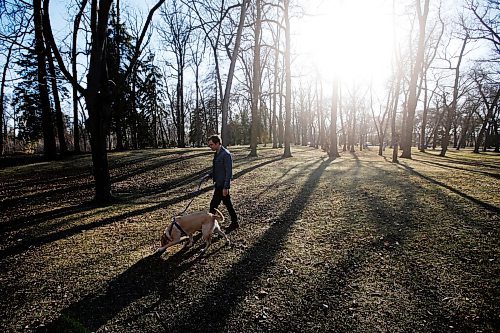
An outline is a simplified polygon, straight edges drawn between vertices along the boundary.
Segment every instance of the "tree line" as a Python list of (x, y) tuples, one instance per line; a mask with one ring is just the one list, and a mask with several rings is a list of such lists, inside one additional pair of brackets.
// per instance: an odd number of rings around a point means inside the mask
[[(259, 143), (282, 149), (285, 157), (292, 156), (291, 145), (296, 144), (322, 148), (334, 159), (342, 152), (363, 149), (368, 143), (377, 144), (381, 156), (386, 146), (394, 147), (392, 159), (411, 158), (411, 148), (417, 146), (421, 150), (440, 147), (442, 157), (450, 146), (459, 149), (469, 146), (477, 153), (492, 147), (498, 152), (500, 139), (498, 129), (500, 85), (498, 68), (499, 38), (498, 26), (499, 4), (494, 0), (467, 0), (447, 12), (442, 1), (413, 0), (403, 3), (394, 1), (394, 19), (406, 22), (404, 41), (394, 45), (391, 74), (382, 93), (376, 92), (369, 83), (352, 81), (336, 76), (326, 79), (316, 75), (300, 75), (294, 60), (297, 56), (293, 38), (293, 25), (304, 16), (304, 2), (296, 0), (183, 0), (155, 1), (150, 8), (121, 0), (71, 0), (62, 8), (51, 4), (50, 0), (0, 0), (0, 53), (2, 76), (0, 90), (0, 154), (41, 151), (50, 160), (69, 153), (91, 152), (96, 189), (95, 198), (99, 203), (112, 200), (107, 154), (112, 150), (202, 146), (210, 134), (221, 133), (224, 143), (230, 145), (250, 145), (250, 156), (257, 156)], [(479, 44), (490, 51), (475, 55)]]

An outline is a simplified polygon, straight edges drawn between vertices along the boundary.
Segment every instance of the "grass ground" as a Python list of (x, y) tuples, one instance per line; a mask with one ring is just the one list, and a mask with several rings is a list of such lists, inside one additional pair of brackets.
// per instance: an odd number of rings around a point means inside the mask
[(435, 153), (413, 153), (413, 160), (400, 160), (399, 164), (389, 163), (391, 151), (386, 152), (387, 159), (376, 154), (376, 149), (347, 153), (332, 161), (321, 151), (305, 147), (293, 147), (294, 158), (282, 159), (280, 150), (261, 147), (258, 158), (247, 158), (247, 148), (234, 147), (234, 179), (231, 193), (242, 227), (229, 235), (235, 245), (230, 247), (218, 239), (203, 258), (197, 255), (203, 246), (200, 239), (189, 251), (176, 246), (160, 257), (150, 255), (158, 245), (160, 233), (174, 215), (183, 211), (193, 197), (189, 211), (207, 210), (212, 188), (206, 183), (198, 196), (195, 192), (200, 177), (210, 169), (211, 153), (206, 149), (149, 150), (111, 153), (109, 157), (117, 203), (102, 208), (92, 204), (93, 189), (90, 156), (78, 156), (57, 162), (15, 163), (0, 170), (0, 330), (9, 332), (375, 332), (495, 332), (500, 326), (500, 234), (500, 155), (450, 151), (444, 159)]

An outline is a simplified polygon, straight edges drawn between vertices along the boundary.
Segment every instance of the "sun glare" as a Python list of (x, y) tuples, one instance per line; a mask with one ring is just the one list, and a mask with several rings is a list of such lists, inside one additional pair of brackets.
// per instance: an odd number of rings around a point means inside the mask
[(393, 47), (392, 19), (390, 10), (387, 6), (387, 1), (366, 0), (362, 1), (322, 1), (320, 5), (312, 10), (317, 13), (307, 17), (297, 23), (298, 53), (302, 54), (301, 67), (312, 67), (326, 79), (330, 79), (337, 75), (341, 80), (364, 82), (384, 80), (390, 72), (390, 64)]

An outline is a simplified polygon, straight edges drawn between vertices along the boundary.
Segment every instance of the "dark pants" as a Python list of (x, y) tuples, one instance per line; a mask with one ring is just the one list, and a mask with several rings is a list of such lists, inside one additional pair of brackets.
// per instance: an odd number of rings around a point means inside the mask
[(210, 203), (210, 211), (211, 213), (215, 213), (215, 208), (219, 208), (218, 207), (222, 201), (226, 207), (230, 216), (232, 222), (236, 223), (238, 219), (235, 211), (229, 194), (227, 196), (223, 196), (223, 189), (221, 188), (215, 188), (212, 199)]

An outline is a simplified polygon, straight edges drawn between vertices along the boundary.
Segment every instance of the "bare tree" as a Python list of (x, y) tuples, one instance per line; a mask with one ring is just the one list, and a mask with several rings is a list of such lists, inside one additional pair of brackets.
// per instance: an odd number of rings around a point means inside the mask
[(459, 82), (460, 76), (460, 68), (469, 36), (466, 34), (463, 38), (461, 47), (456, 66), (454, 68), (454, 76), (453, 93), (452, 100), (450, 105), (446, 105), (446, 101), (444, 99), (445, 107), (447, 110), (444, 133), (442, 141), (442, 149), (439, 156), (445, 156), (446, 152), (448, 148), (450, 137), (450, 133), (452, 121), (456, 113), (458, 99), (460, 86)]
[(285, 96), (285, 119), (284, 146), (284, 157), (292, 157), (291, 148), (292, 135), (291, 118), (291, 91), (292, 93), (291, 84), (291, 58), (290, 21), (289, 10), (290, 0), (284, 0), (284, 11), (285, 33), (285, 85), (286, 89)]
[(330, 118), (330, 135), (329, 154), (329, 158), (334, 159), (341, 156), (338, 151), (337, 130), (337, 112), (339, 101), (338, 102), (339, 96), (339, 82), (338, 78), (334, 78), (332, 92), (332, 102)]
[(187, 52), (193, 30), (193, 26), (189, 14), (183, 11), (178, 2), (174, 0), (169, 5), (168, 9), (162, 10), (162, 16), (167, 26), (166, 29), (159, 29), (164, 39), (175, 57), (175, 64), (170, 66), (176, 74), (177, 83), (176, 86), (176, 95), (175, 108), (176, 120), (175, 124), (177, 129), (177, 147), (185, 147), (186, 140), (185, 135), (185, 120), (184, 85), (184, 72), (187, 65)]
[(57, 153), (56, 148), (56, 144), (54, 128), (54, 121), (52, 111), (50, 105), (49, 93), (47, 85), (46, 52), (42, 22), (42, 4), (41, 0), (33, 0), (34, 21), (35, 37), (35, 51), (37, 60), (38, 86), (40, 97), (40, 103), (42, 111), (42, 121), (44, 144), (44, 153), (48, 158), (53, 159), (55, 158)]
[(486, 75), (482, 72), (478, 70), (474, 74), (474, 81), (476, 82), (478, 90), (480, 94), (486, 109), (485, 117), (482, 120), (482, 125), (477, 137), (476, 143), (474, 147), (474, 153), (479, 153), (479, 149), (484, 139), (485, 132), (489, 121), (493, 118), (494, 112), (500, 108), (498, 104), (500, 96), (500, 85), (496, 84), (488, 84)]
[(407, 104), (406, 121), (404, 124), (404, 130), (402, 134), (402, 139), (401, 146), (403, 150), (401, 156), (403, 158), (411, 158), (411, 152), (413, 132), (415, 113), (417, 105), (419, 92), (417, 88), (417, 82), (422, 70), (422, 67), (424, 62), (425, 40), (425, 34), (427, 19), (429, 11), (429, 0), (424, 0), (423, 11), (422, 8), (421, 0), (416, 0), (416, 7), (419, 26), (419, 34), (416, 57), (412, 70), (408, 89), (409, 89), (408, 103)]
[[(71, 73), (74, 78), (78, 77), (77, 66), (77, 55), (78, 33), (80, 30), (80, 26), (82, 19), (84, 10), (87, 5), (88, 0), (82, 0), (79, 10), (74, 20), (73, 25), (72, 37), (71, 54)], [(80, 136), (78, 104), (78, 90), (76, 85), (72, 85), (73, 114), (73, 134), (74, 150), (77, 154), (81, 151), (80, 144)]]
[(401, 136), (396, 127), (397, 113), (402, 82), (403, 73), (401, 59), (399, 52), (395, 51), (396, 53), (395, 61), (396, 65), (395, 85), (393, 86), (394, 91), (392, 99), (391, 114), (391, 146), (393, 147), (392, 162), (394, 163), (398, 163), (398, 152)]
[[(105, 45), (110, 11), (113, 0), (91, 0), (90, 19), (91, 42), (89, 67), (87, 74), (87, 85), (85, 89), (78, 81), (66, 68), (53, 35), (50, 22), (49, 0), (44, 0), (43, 19), (47, 37), (61, 70), (70, 83), (77, 87), (78, 92), (84, 96), (89, 116), (88, 123), (90, 131), (90, 140), (92, 152), (93, 170), (95, 182), (95, 200), (99, 203), (107, 203), (112, 200), (111, 183), (106, 146), (106, 135), (110, 119), (110, 108), (111, 102), (110, 98), (116, 86), (108, 80), (107, 72), (105, 67), (107, 55), (105, 51)], [(142, 51), (141, 46), (150, 24), (154, 13), (166, 0), (160, 0), (150, 10), (141, 34), (135, 46), (134, 53), (127, 69), (125, 78), (130, 74)]]
[[(433, 62), (436, 57), (439, 47), (439, 45), (443, 36), (445, 28), (445, 24), (441, 17), (441, 8), (439, 8), (438, 16), (439, 18), (428, 37), (428, 41), (426, 43), (428, 52), (426, 53), (420, 79), (421, 81), (420, 86), (424, 85), (423, 111), (421, 123), (420, 136), (419, 148), (421, 152), (425, 151), (426, 141), (425, 143), (426, 133), (427, 119), (429, 108), (429, 102), (433, 97), (439, 83), (439, 81), (436, 81), (436, 85), (434, 90), (431, 93), (429, 98), (428, 81), (428, 75), (429, 69)], [(432, 43), (433, 33), (432, 33), (436, 27), (438, 23), (440, 28), (438, 33), (437, 38), (434, 39), (434, 43)]]
[(500, 60), (500, 33), (498, 30), (498, 20), (499, 0), (487, 0), (483, 1), (471, 0), (466, 0), (466, 6), (472, 13), (477, 21), (477, 25), (469, 27), (469, 33), (471, 34), (471, 38), (478, 39), (483, 39), (491, 43), (493, 52), (493, 57), (487, 61), (498, 63)]
[[(392, 81), (392, 84), (388, 94), (387, 95), (387, 100), (384, 111), (385, 112), (379, 113), (376, 117), (373, 105), (373, 97), (372, 86), (370, 86), (370, 107), (379, 143), (378, 155), (382, 157), (385, 143), (385, 138), (388, 125), (389, 121), (389, 113), (393, 96), (393, 86), (396, 82)], [(382, 108), (382, 106), (379, 107)]]
[(240, 15), (238, 27), (234, 46), (232, 54), (230, 57), (231, 60), (227, 79), (226, 83), (224, 96), (222, 106), (222, 138), (223, 142), (228, 142), (229, 136), (228, 128), (227, 126), (229, 110), (229, 103), (230, 95), (236, 62), (238, 55), (241, 41), (241, 37), (244, 25), (246, 14), (247, 7), (249, 6), (250, 0), (243, 0), (240, 9)]
[(48, 68), (50, 75), (50, 80), (52, 95), (54, 106), (56, 126), (57, 130), (58, 138), (60, 153), (62, 155), (67, 154), (68, 150), (65, 136), (66, 132), (60, 99), (59, 90), (57, 79), (57, 75), (51, 50), (50, 49), (50, 45), (46, 42), (46, 52)]
[(261, 54), (260, 48), (261, 40), (261, 0), (255, 0), (256, 19), (254, 25), (254, 48), (252, 90), (252, 115), (251, 130), (250, 151), (249, 156), (256, 157), (257, 155), (257, 141), (259, 136), (260, 124), (260, 118), (259, 111), (260, 113), (261, 85), (261, 66), (260, 62)]

